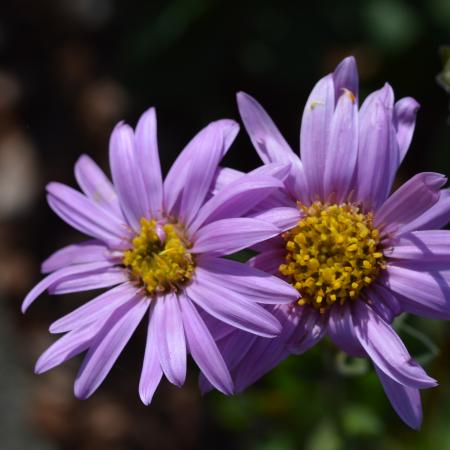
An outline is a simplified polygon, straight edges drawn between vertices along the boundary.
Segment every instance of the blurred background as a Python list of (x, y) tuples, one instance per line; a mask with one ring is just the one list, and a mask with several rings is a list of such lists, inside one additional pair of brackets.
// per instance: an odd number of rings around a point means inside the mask
[[(45, 294), (24, 318), (18, 310), (24, 294), (39, 280), (39, 262), (61, 246), (82, 238), (51, 213), (45, 202), (44, 185), (54, 179), (74, 186), (73, 166), (80, 153), (88, 153), (107, 170), (109, 132), (119, 119), (134, 123), (147, 106), (157, 105), (160, 154), (165, 171), (188, 140), (210, 120), (226, 117), (238, 119), (234, 93), (243, 89), (263, 103), (293, 147), (297, 150), (300, 118), (306, 98), (314, 83), (350, 53), (356, 56), (360, 68), (362, 97), (389, 80), (398, 98), (409, 94), (421, 103), (414, 141), (399, 174), (399, 182), (419, 171), (450, 173), (450, 137), (449, 114), (450, 62), (445, 67), (445, 44), (450, 44), (450, 2), (446, 0), (409, 1), (403, 0), (318, 0), (307, 2), (248, 0), (225, 2), (210, 0), (119, 1), (107, 0), (2, 1), (0, 18), (0, 449), (4, 450), (131, 450), (238, 449), (255, 450), (450, 449), (450, 324), (405, 318), (396, 324), (412, 353), (440, 383), (439, 387), (423, 393), (425, 420), (420, 434), (410, 430), (394, 414), (372, 370), (360, 361), (347, 360), (325, 341), (301, 358), (292, 357), (242, 395), (230, 399), (214, 392), (201, 399), (197, 387), (197, 371), (191, 370), (186, 386), (180, 390), (163, 381), (150, 408), (141, 405), (137, 390), (144, 345), (142, 332), (136, 335), (98, 392), (86, 402), (73, 398), (72, 385), (80, 360), (72, 361), (41, 376), (33, 375), (34, 361), (54, 339), (47, 331), (49, 323), (92, 296), (76, 294), (51, 298)], [(224, 163), (246, 171), (260, 164), (244, 131), (240, 133)]]

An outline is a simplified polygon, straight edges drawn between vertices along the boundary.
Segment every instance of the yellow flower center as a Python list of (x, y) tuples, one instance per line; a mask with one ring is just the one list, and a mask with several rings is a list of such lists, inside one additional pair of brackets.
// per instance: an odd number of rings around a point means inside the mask
[(143, 286), (149, 295), (161, 293), (171, 290), (176, 291), (182, 285), (192, 279), (195, 266), (193, 255), (187, 250), (193, 246), (185, 236), (184, 230), (176, 224), (167, 224), (158, 226), (156, 221), (142, 218), (140, 222), (142, 231), (132, 239), (133, 248), (124, 252), (123, 263), (129, 270), (131, 279)]
[(286, 250), (285, 263), (280, 265), (279, 271), (290, 280), (292, 284), (301, 294), (299, 305), (309, 304), (324, 313), (333, 303), (337, 302), (342, 305), (348, 299), (354, 300), (358, 297), (362, 289), (372, 283), (384, 267), (384, 258), (381, 249), (379, 230), (373, 226), (373, 214), (363, 214), (358, 206), (346, 203), (329, 205), (316, 202), (308, 207), (299, 205), (305, 215), (293, 229), (283, 234)]

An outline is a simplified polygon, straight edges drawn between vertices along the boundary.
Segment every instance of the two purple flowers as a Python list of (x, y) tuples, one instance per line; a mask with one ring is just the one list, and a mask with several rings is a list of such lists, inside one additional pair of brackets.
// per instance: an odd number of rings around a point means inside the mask
[[(59, 250), (42, 263), (42, 271), (48, 275), (30, 291), (23, 303), (23, 311), (44, 291), (59, 294), (103, 288), (111, 288), (50, 326), (51, 333), (65, 333), (38, 360), (35, 371), (40, 374), (85, 351), (86, 355), (75, 381), (75, 396), (86, 399), (100, 386), (143, 318), (149, 326), (138, 393), (144, 403), (149, 404), (163, 375), (178, 387), (185, 382), (187, 357), (189, 353), (201, 371), (200, 385), (203, 391), (215, 388), (226, 394), (242, 391), (291, 354), (301, 354), (326, 336), (350, 356), (370, 358), (393, 408), (410, 427), (419, 428), (423, 417), (419, 390), (437, 385), (411, 356), (392, 327), (393, 318), (404, 312), (440, 319), (450, 319), (450, 231), (438, 230), (450, 220), (450, 197), (442, 174), (419, 173), (390, 195), (395, 174), (411, 143), (418, 103), (410, 97), (397, 101), (389, 84), (368, 96), (358, 109), (358, 77), (355, 60), (350, 56), (316, 84), (304, 108), (300, 136), (300, 158), (293, 152), (263, 108), (249, 95), (238, 93), (238, 106), (243, 123), (264, 165), (247, 174), (218, 166), (240, 129), (232, 119), (212, 122), (187, 144), (163, 181), (159, 161), (154, 108), (143, 114), (135, 130), (119, 122), (110, 139), (110, 162), (113, 184), (91, 159), (83, 155), (75, 165), (75, 174), (82, 193), (59, 183), (48, 184), (48, 204), (63, 220), (91, 239)], [(258, 254), (245, 264), (226, 257), (248, 247)]]

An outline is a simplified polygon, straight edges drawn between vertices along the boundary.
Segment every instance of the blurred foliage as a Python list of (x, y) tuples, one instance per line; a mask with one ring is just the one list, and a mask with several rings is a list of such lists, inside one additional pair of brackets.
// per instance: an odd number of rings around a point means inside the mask
[[(0, 155), (1, 176), (0, 207), (0, 287), (14, 328), (5, 338), (17, 350), (28, 395), (20, 414), (10, 414), (11, 403), (2, 402), (0, 416), (13, 417), (2, 430), (2, 450), (19, 448), (5, 445), (30, 427), (53, 449), (84, 450), (199, 449), (300, 450), (419, 450), (450, 449), (450, 364), (447, 358), (450, 334), (448, 324), (409, 317), (396, 325), (412, 354), (423, 359), (428, 372), (442, 383), (439, 387), (423, 392), (425, 421), (420, 434), (408, 429), (393, 412), (369, 363), (344, 357), (326, 340), (301, 357), (291, 357), (243, 394), (229, 399), (215, 392), (200, 399), (193, 370), (186, 386), (180, 390), (163, 383), (149, 409), (141, 406), (136, 392), (146, 330), (140, 330), (100, 391), (86, 403), (73, 399), (72, 386), (78, 360), (40, 377), (31, 376), (35, 358), (52, 340), (47, 331), (48, 324), (91, 296), (74, 295), (59, 299), (43, 297), (24, 320), (17, 310), (23, 295), (39, 277), (39, 262), (56, 248), (81, 238), (44, 207), (44, 186), (50, 179), (73, 184), (72, 166), (80, 153), (87, 152), (106, 167), (108, 138), (114, 123), (122, 118), (132, 123), (150, 104), (158, 107), (158, 132), (162, 164), (166, 170), (191, 136), (209, 121), (223, 117), (238, 118), (234, 94), (243, 89), (261, 100), (294, 149), (298, 149), (299, 122), (305, 100), (314, 83), (348, 54), (355, 54), (360, 69), (362, 98), (388, 80), (399, 98), (410, 94), (421, 103), (414, 141), (398, 176), (401, 181), (418, 171), (450, 172), (450, 128), (447, 123), (448, 97), (435, 80), (438, 73), (441, 86), (449, 88), (448, 50), (444, 50), (442, 66), (437, 49), (450, 42), (450, 2), (446, 0), (359, 0), (305, 2), (250, 0), (227, 2), (216, 0), (44, 0), (37, 2), (18, 0), (2, 4), (0, 23)], [(243, 129), (223, 163), (245, 171), (260, 163)], [(0, 383), (5, 384), (9, 371), (0, 372)], [(28, 449), (44, 448), (29, 442)]]

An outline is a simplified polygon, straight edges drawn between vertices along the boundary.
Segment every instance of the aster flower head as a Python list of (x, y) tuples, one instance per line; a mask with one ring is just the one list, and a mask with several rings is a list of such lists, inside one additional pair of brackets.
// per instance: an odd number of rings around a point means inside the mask
[[(388, 84), (372, 94), (358, 108), (358, 78), (355, 60), (351, 57), (343, 60), (333, 73), (322, 78), (313, 89), (306, 103), (300, 130), (300, 159), (292, 150), (262, 106), (248, 94), (238, 93), (239, 111), (253, 144), (264, 163), (289, 162), (291, 167), (284, 195), (271, 196), (265, 202), (276, 208), (254, 213), (253, 217), (263, 217), (284, 230), (280, 235), (256, 247), (260, 252), (249, 264), (283, 278), (298, 290), (299, 298), (294, 304), (271, 307), (283, 326), (283, 332), (276, 339), (262, 339), (236, 332), (225, 338), (220, 345), (235, 376), (237, 391), (242, 390), (276, 365), (290, 353), (301, 354), (326, 335), (342, 350), (353, 356), (370, 358), (394, 408), (405, 422), (415, 428), (420, 426), (422, 416), (419, 390), (437, 385), (410, 355), (391, 325), (394, 318), (403, 312), (441, 319), (450, 319), (450, 232), (440, 230), (450, 219), (450, 191), (442, 188), (447, 179), (438, 173), (419, 173), (390, 194), (395, 174), (409, 147), (414, 129), (418, 104), (413, 98), (403, 98), (395, 103), (393, 90)], [(239, 341), (246, 351), (236, 352), (233, 347)], [(230, 180), (240, 175), (230, 171)]]
[(110, 289), (52, 324), (51, 333), (66, 333), (39, 358), (35, 369), (37, 374), (46, 371), (83, 352), (88, 351), (75, 381), (75, 395), (81, 398), (89, 397), (101, 384), (141, 321), (148, 316), (148, 332), (139, 390), (143, 403), (150, 402), (163, 374), (175, 385), (183, 385), (186, 374), (186, 358), (189, 353), (210, 383), (224, 393), (232, 393), (233, 385), (229, 371), (215, 341), (222, 334), (226, 324), (261, 336), (274, 337), (281, 329), (279, 321), (258, 303), (291, 302), (296, 298), (296, 290), (280, 279), (239, 263), (221, 257), (279, 234), (278, 227), (258, 219), (240, 217), (261, 200), (282, 187), (282, 180), (290, 168), (279, 164), (256, 170), (236, 183), (232, 183), (215, 196), (211, 195), (219, 169), (218, 165), (238, 132), (238, 125), (229, 119), (212, 122), (192, 139), (177, 159), (163, 182), (158, 155), (155, 110), (150, 108), (140, 119), (135, 130), (123, 123), (117, 125), (110, 138), (110, 162), (113, 184), (88, 156), (82, 156), (75, 165), (75, 174), (82, 193), (60, 183), (50, 183), (47, 188), (49, 205), (64, 221), (92, 239), (60, 249), (43, 263), (42, 272), (49, 274), (29, 292), (23, 303), (23, 312), (43, 291), (59, 294), (103, 288)]

